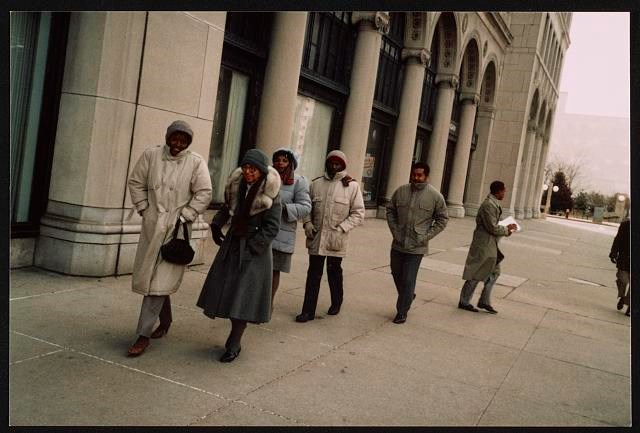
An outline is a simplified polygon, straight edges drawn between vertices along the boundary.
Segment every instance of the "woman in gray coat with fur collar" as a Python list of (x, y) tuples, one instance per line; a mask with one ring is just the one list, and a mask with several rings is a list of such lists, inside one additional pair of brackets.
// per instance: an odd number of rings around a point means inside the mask
[[(269, 166), (269, 157), (257, 149), (250, 149), (245, 155), (241, 164), (229, 177), (225, 190), (225, 202), (221, 210), (214, 216), (211, 226), (213, 239), (220, 247), (206, 279), (197, 303), (198, 307), (202, 308), (205, 315), (213, 319), (219, 317), (231, 319), (232, 328), (225, 345), (226, 351), (219, 360), (223, 362), (231, 362), (239, 355), (241, 348), (240, 342), (247, 322), (258, 323), (269, 322), (271, 315), (272, 256), (271, 244), (279, 230), (282, 210), (279, 196), (280, 178), (276, 170)], [(230, 218), (230, 226), (225, 236), (222, 232), (222, 228)]]

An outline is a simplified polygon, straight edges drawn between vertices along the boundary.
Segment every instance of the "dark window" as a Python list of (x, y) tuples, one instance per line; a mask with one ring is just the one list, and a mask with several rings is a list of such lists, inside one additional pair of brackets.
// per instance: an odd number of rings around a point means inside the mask
[(270, 31), (273, 18), (272, 13), (258, 12), (228, 12), (226, 16), (225, 33), (225, 42), (235, 45), (260, 57), (266, 57), (268, 52), (268, 48), (270, 41)]
[(390, 13), (390, 32), (382, 37), (380, 53), (374, 97), (374, 101), (396, 114), (398, 109), (401, 90), (402, 75), (401, 52), (403, 46), (404, 24), (404, 13)]
[[(273, 13), (239, 12), (228, 12), (227, 17), (215, 112), (214, 127), (210, 146), (209, 167), (212, 178), (220, 185), (220, 179), (226, 179), (229, 170), (236, 167), (246, 150), (255, 147), (260, 103), (273, 17)], [(211, 207), (216, 208), (220, 206), (222, 190), (215, 186)]]
[(422, 94), (419, 115), (419, 123), (423, 123), (423, 127), (432, 125), (436, 106), (437, 88), (435, 81), (438, 64), (438, 42), (437, 31), (436, 33), (431, 48), (431, 56), (425, 72), (425, 77), (423, 83)]
[(451, 116), (451, 121), (459, 125), (461, 109), (460, 96), (460, 90), (459, 85), (455, 90), (455, 94), (454, 98), (452, 111)]
[(69, 21), (69, 13), (51, 13), (13, 12), (11, 16), (10, 30), (11, 58), (10, 66), (11, 122), (10, 146), (11, 152), (11, 204), (12, 218), (11, 237), (37, 236), (39, 228), (39, 221), (45, 211), (48, 198), (51, 168), (58, 118), (59, 105), (66, 50)]
[(347, 94), (357, 34), (357, 30), (350, 25), (351, 12), (315, 12), (308, 14), (307, 27), (306, 31), (301, 74), (311, 79), (321, 82), (342, 92)]

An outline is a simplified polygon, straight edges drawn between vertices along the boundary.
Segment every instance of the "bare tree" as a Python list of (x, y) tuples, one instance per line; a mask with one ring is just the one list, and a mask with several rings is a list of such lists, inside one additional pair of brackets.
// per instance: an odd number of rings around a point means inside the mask
[(564, 173), (567, 185), (572, 190), (577, 191), (583, 189), (588, 185), (582, 185), (583, 183), (584, 159), (582, 155), (575, 156), (570, 158), (562, 157), (556, 154), (552, 154), (548, 159), (545, 167), (544, 174), (545, 184), (552, 180), (555, 173), (560, 172)]

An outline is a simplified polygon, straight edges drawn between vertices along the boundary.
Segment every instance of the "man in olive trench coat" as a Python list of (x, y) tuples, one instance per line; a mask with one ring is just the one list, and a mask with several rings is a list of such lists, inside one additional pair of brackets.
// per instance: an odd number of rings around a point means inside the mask
[(484, 282), (483, 290), (477, 306), (484, 309), (493, 315), (498, 312), (491, 306), (490, 297), (492, 288), (500, 273), (499, 263), (504, 257), (498, 247), (498, 241), (501, 236), (509, 236), (518, 228), (514, 223), (507, 226), (499, 225), (502, 209), (499, 203), (505, 196), (506, 188), (502, 181), (493, 181), (490, 186), (490, 193), (485, 199), (478, 210), (476, 218), (476, 227), (467, 257), (463, 274), (464, 284), (461, 291), (458, 307), (467, 311), (478, 312), (479, 310), (474, 307), (470, 303), (475, 288), (480, 281)]

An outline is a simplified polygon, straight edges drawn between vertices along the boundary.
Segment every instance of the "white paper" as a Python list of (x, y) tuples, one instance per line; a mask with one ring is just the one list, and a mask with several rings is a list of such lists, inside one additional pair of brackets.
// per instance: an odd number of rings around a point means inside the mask
[(510, 216), (498, 222), (499, 225), (507, 227), (509, 224), (515, 224), (517, 227), (516, 231), (518, 232), (522, 231), (522, 228), (512, 216)]

